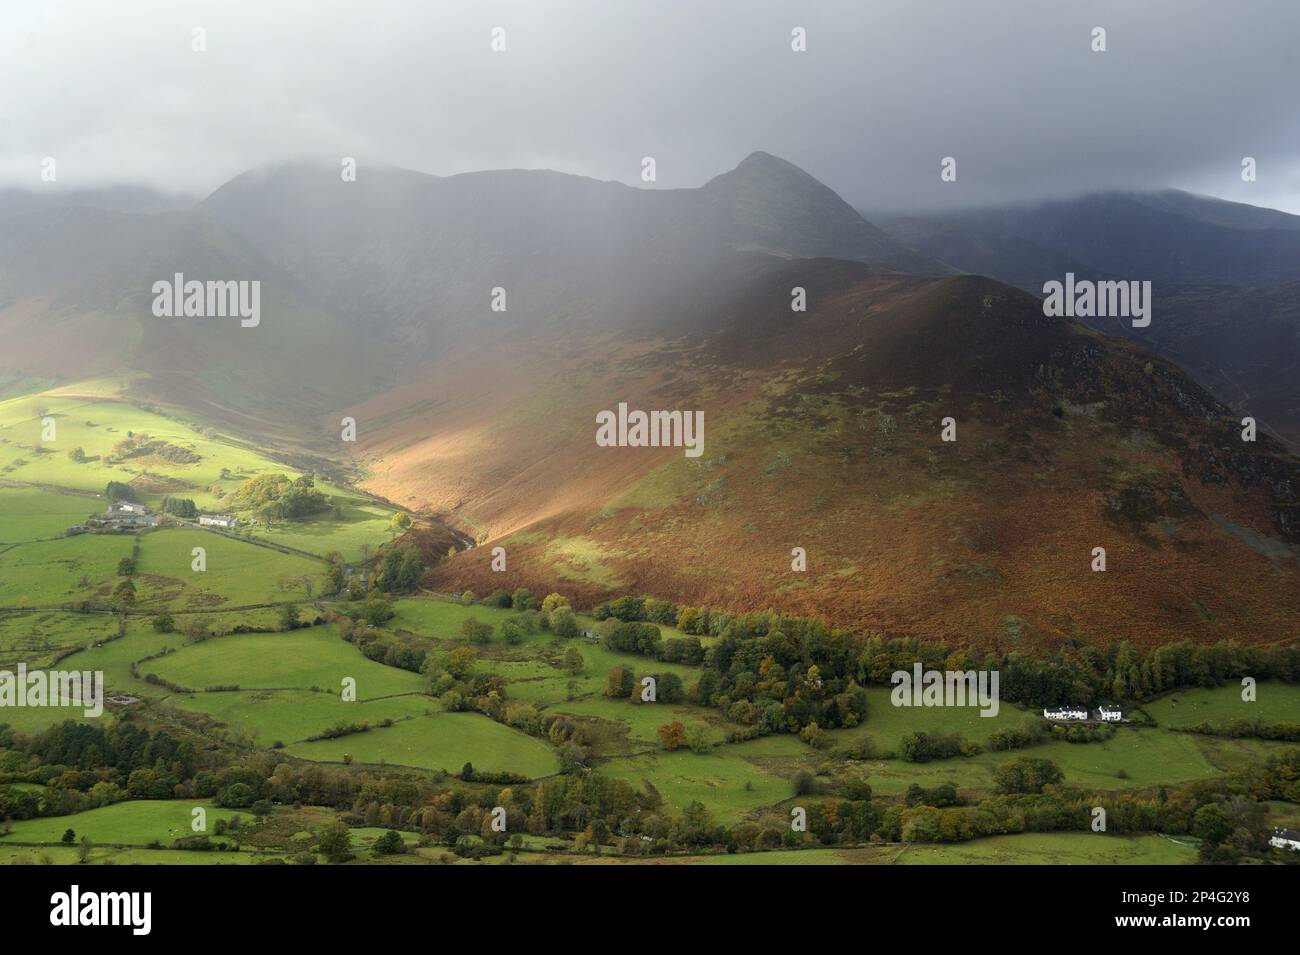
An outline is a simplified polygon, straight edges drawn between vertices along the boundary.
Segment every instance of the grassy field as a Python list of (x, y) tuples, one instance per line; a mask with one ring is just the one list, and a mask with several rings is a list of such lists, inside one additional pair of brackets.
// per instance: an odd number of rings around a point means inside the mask
[(191, 828), (193, 808), (205, 809), (207, 831), (210, 835), (218, 819), (227, 819), (237, 814), (251, 824), (251, 813), (217, 807), (205, 801), (175, 800), (132, 800), (69, 815), (14, 821), (10, 835), (0, 838), (0, 844), (59, 844), (66, 830), (72, 828), (78, 841), (84, 836), (97, 844), (147, 846), (156, 841), (168, 847), (175, 839), (197, 834)]
[(964, 790), (991, 791), (995, 788), (994, 773), (997, 767), (1025, 756), (1049, 759), (1061, 767), (1067, 785), (1103, 791), (1148, 787), (1214, 777), (1221, 772), (1207, 757), (1197, 739), (1189, 735), (1123, 728), (1112, 739), (1101, 743), (1077, 744), (1056, 741), (1023, 750), (1007, 752), (984, 752), (976, 756), (923, 763), (910, 763), (895, 759), (869, 762), (865, 768), (874, 791), (884, 794), (901, 794), (912, 781), (930, 787), (947, 782)]
[(90, 514), (105, 510), (105, 501), (97, 495), (66, 493), (41, 488), (6, 486), (0, 483), (0, 544), (57, 538), (61, 538), (68, 527), (80, 523)]
[[(186, 424), (120, 401), (36, 395), (0, 402), (0, 479), (101, 493), (109, 481), (136, 482), (146, 503), (156, 503), (167, 490), (148, 490), (162, 477), (174, 492), (193, 499), (200, 508), (217, 508), (222, 496), (246, 478), (274, 471), (297, 475), (295, 471), (277, 464), (243, 443), (214, 434), (206, 434)], [(141, 433), (199, 457), (195, 463), (178, 463), (158, 455), (124, 458), (111, 465), (108, 460), (127, 435)], [(55, 420), (56, 441), (42, 441), (42, 411)], [(77, 463), (68, 455), (80, 447), (88, 460)], [(39, 446), (48, 453), (34, 451)]]
[(118, 619), (109, 614), (86, 614), (58, 611), (0, 613), (0, 668), (12, 668), (20, 661), (26, 662), (29, 667), (48, 665), (55, 657), (73, 649), (89, 646), (117, 634)]
[[(211, 532), (179, 528), (157, 529), (141, 536), (140, 554), (136, 567), (137, 606), (142, 609), (163, 608), (181, 610), (307, 600), (309, 593), (320, 592), (324, 565), (311, 559), (285, 553)], [(192, 551), (197, 546), (205, 549), (206, 571), (192, 571)]]
[(331, 496), (340, 513), (339, 517), (330, 516), (317, 519), (278, 523), (270, 529), (257, 525), (250, 530), (252, 538), (308, 552), (319, 556), (331, 551), (338, 551), (347, 562), (361, 562), (364, 553), (374, 554), (380, 544), (385, 543), (393, 537), (389, 527), (394, 510), (367, 499), (343, 491), (318, 478), (316, 484), (318, 489)]
[(894, 752), (901, 738), (907, 733), (922, 731), (939, 734), (960, 733), (963, 737), (984, 746), (992, 732), (1009, 727), (1018, 727), (1031, 721), (1042, 722), (1037, 714), (1005, 703), (1001, 705), (996, 716), (982, 717), (977, 707), (898, 707), (891, 704), (889, 687), (871, 686), (866, 689), (868, 697), (867, 719), (857, 727), (830, 731), (827, 736), (837, 744), (846, 743), (865, 733), (873, 739), (882, 752)]
[(1085, 833), (1031, 833), (992, 837), (963, 843), (934, 845), (909, 845), (903, 849), (895, 864), (910, 865), (984, 865), (995, 864), (1104, 865), (1128, 864), (1147, 865), (1175, 865), (1196, 863), (1196, 849), (1192, 840), (1174, 840), (1160, 835), (1116, 836), (1089, 832)]
[(440, 713), (397, 723), (392, 726), (342, 738), (292, 745), (286, 750), (292, 755), (317, 761), (342, 762), (348, 754), (354, 763), (373, 764), (384, 763), (458, 773), (466, 762), (472, 762), (476, 770), (509, 771), (532, 777), (549, 775), (558, 771), (559, 765), (553, 749), (540, 741), (475, 713)]
[(751, 810), (778, 803), (793, 794), (789, 781), (766, 771), (747, 756), (758, 752), (749, 743), (721, 748), (707, 754), (699, 754), (686, 750), (612, 759), (601, 764), (599, 770), (604, 775), (624, 780), (636, 788), (654, 789), (673, 813), (679, 814), (692, 802), (697, 800), (709, 807), (719, 821), (732, 822)]
[[(510, 610), (475, 604), (464, 605), (452, 601), (422, 598), (416, 599), (398, 599), (394, 605), (395, 617), (385, 625), (389, 629), (410, 631), (418, 634), (442, 639), (461, 640), (460, 629), (463, 621), (471, 617), (497, 628), (506, 620), (516, 618), (518, 614)], [(532, 635), (532, 642), (552, 638), (548, 631)], [(499, 643), (502, 639), (498, 631), (493, 638)]]
[(251, 734), (254, 745), (267, 748), (278, 742), (288, 744), (302, 741), (342, 722), (350, 724), (369, 723), (373, 728), (386, 719), (395, 721), (437, 713), (439, 706), (432, 698), (416, 695), (392, 697), (364, 702), (345, 702), (335, 693), (317, 693), (305, 690), (248, 691), (203, 693), (170, 697), (168, 703), (191, 712), (207, 714), (233, 731)]
[[(28, 394), (0, 402), (0, 609), (0, 655), (0, 670), (21, 663), (103, 671), (107, 692), (139, 698), (113, 707), (103, 720), (119, 718), (126, 706), (143, 726), (183, 728), (206, 746), (282, 747), (287, 756), (374, 772), (377, 767), (458, 773), (466, 762), (483, 772), (512, 772), (536, 779), (559, 771), (556, 746), (473, 712), (444, 712), (420, 675), (369, 660), (330, 625), (285, 632), (227, 635), (234, 627), (276, 627), (278, 603), (297, 602), (306, 618), (334, 604), (321, 596), (324, 563), (310, 556), (338, 550), (354, 567), (392, 538), (390, 508), (343, 486), (316, 480), (338, 509), (314, 520), (247, 528), (251, 540), (187, 528), (165, 528), (134, 536), (61, 536), (66, 527), (103, 508), (106, 481), (128, 481), (155, 507), (163, 493), (180, 494), (212, 510), (249, 476), (298, 472), (233, 439), (116, 400)], [(542, 629), (510, 647), (499, 630), (515, 611), (422, 596), (398, 599), (384, 635), (441, 656), (464, 641), (459, 628), (471, 616), (496, 628), (489, 644), (475, 647), (477, 672), (506, 678), (506, 697), (583, 723), (593, 773), (625, 781), (674, 816), (698, 800), (719, 823), (733, 824), (763, 809), (788, 810), (797, 774), (863, 777), (879, 797), (895, 798), (913, 784), (951, 783), (974, 799), (993, 791), (997, 767), (1026, 756), (1050, 759), (1063, 769), (1066, 783), (1088, 792), (1113, 793), (1214, 778), (1295, 745), (1172, 733), (1170, 728), (1247, 716), (1271, 721), (1300, 720), (1300, 687), (1261, 683), (1256, 703), (1244, 704), (1237, 686), (1172, 693), (1144, 707), (1159, 725), (1152, 728), (1123, 727), (1106, 743), (1077, 745), (1054, 741), (1023, 749), (915, 765), (898, 759), (847, 760), (846, 749), (866, 735), (886, 754), (909, 732), (957, 733), (985, 747), (992, 731), (1036, 721), (1037, 715), (1005, 704), (996, 718), (981, 718), (976, 708), (896, 708), (887, 687), (869, 687), (869, 715), (860, 726), (826, 733), (829, 746), (815, 749), (791, 734), (726, 744), (731, 729), (721, 710), (683, 704), (636, 704), (603, 695), (610, 668), (629, 666), (637, 676), (674, 672), (689, 690), (701, 670), (611, 651), (584, 638), (563, 640)], [(243, 864), (305, 850), (317, 826), (338, 817), (335, 809), (279, 807), (265, 829), (290, 827), (263, 852), (195, 853), (147, 848), (189, 834), (190, 801), (125, 802), (67, 817), (20, 821), (0, 843), (0, 863), (76, 862), (77, 848), (59, 842), (68, 827), (94, 841), (91, 863)], [(644, 860), (656, 864), (797, 864), (1182, 863), (1194, 860), (1195, 848), (1155, 836), (1125, 838), (1070, 833), (1016, 835), (952, 845), (888, 845)], [(539, 548), (575, 585), (610, 583), (619, 570), (602, 549), (599, 528), (588, 535), (538, 539)], [(136, 612), (126, 617), (45, 609), (108, 597), (119, 580), (117, 562), (138, 547)], [(370, 850), (383, 827), (353, 829), (359, 861), (390, 864), (463, 863), (442, 846), (416, 848), (414, 833), (402, 834), (412, 853), (388, 858)], [(199, 457), (188, 464), (164, 453), (105, 463), (130, 430)], [(711, 750), (663, 752), (655, 730), (673, 719), (705, 731)], [(81, 714), (80, 710), (12, 708), (0, 720), (29, 732)], [(520, 863), (617, 862), (612, 856), (522, 853)], [(307, 741), (339, 723), (368, 723), (371, 729), (335, 739)], [(1270, 806), (1271, 821), (1296, 827), (1300, 809), (1280, 802)], [(682, 486), (660, 496), (670, 502), (699, 483), (693, 471), (675, 463)], [(164, 609), (175, 616), (176, 633), (157, 633), (149, 618)], [(56, 417), (58, 441), (40, 441), (41, 412)], [(339, 698), (343, 678), (356, 679), (359, 703)], [(205, 548), (207, 571), (191, 570), (195, 546)], [(148, 673), (189, 690), (180, 693), (142, 679)], [(853, 584), (863, 564), (831, 570)], [(575, 673), (563, 661), (570, 648), (583, 658)], [(209, 824), (234, 812), (209, 806)], [(90, 460), (77, 462), (67, 453), (78, 446)], [(201, 640), (186, 634), (194, 627), (214, 636)], [(662, 626), (664, 639), (683, 635)]]
[(134, 538), (124, 535), (91, 535), (87, 534), (58, 540), (19, 544), (0, 553), (0, 607), (40, 607), (72, 604), (92, 597), (109, 598), (116, 580), (118, 561), (132, 554)]
[(710, 742), (717, 743), (725, 739), (725, 730), (715, 723), (716, 711), (690, 706), (673, 705), (661, 703), (633, 703), (623, 700), (614, 700), (602, 697), (593, 697), (585, 700), (555, 703), (549, 708), (558, 713), (602, 719), (628, 727), (627, 738), (633, 749), (658, 749), (660, 745), (656, 729), (665, 724), (678, 721), (689, 729), (696, 727), (703, 728)]
[(320, 689), (339, 694), (345, 676), (355, 679), (358, 700), (422, 691), (424, 681), (418, 674), (390, 667), (368, 660), (352, 645), (340, 639), (334, 626), (324, 626), (284, 633), (231, 635), (185, 646), (177, 652), (141, 665), (142, 673), (154, 673), (179, 686), (199, 690), (215, 686), (237, 687), (241, 689)]
[[(474, 603), (466, 605), (455, 601), (425, 597), (400, 599), (395, 603), (396, 617), (386, 625), (394, 629), (403, 629), (425, 635), (448, 639), (460, 639), (459, 627), (466, 618), (472, 617), (497, 627), (504, 621), (517, 616), (515, 611)], [(658, 625), (664, 640), (687, 636), (675, 628)], [(525, 643), (543, 642), (553, 638), (549, 631), (540, 631), (529, 636)], [(587, 614), (576, 614), (580, 628), (591, 628), (597, 621)], [(707, 645), (711, 638), (705, 637), (700, 640)], [(539, 601), (544, 595), (534, 595)], [(494, 639), (501, 640), (498, 633)], [(669, 669), (673, 665), (663, 665)]]
[(143, 617), (129, 617), (125, 635), (120, 638), (104, 641), (102, 646), (91, 646), (67, 657), (61, 664), (68, 668), (103, 672), (106, 692), (112, 695), (122, 694), (154, 699), (165, 695), (168, 691), (131, 675), (131, 663), (168, 649), (176, 649), (184, 645), (185, 637), (181, 632), (157, 633)]
[(1265, 682), (1257, 685), (1255, 702), (1242, 701), (1242, 686), (1232, 684), (1207, 690), (1173, 692), (1143, 707), (1162, 727), (1184, 727), (1204, 722), (1219, 726), (1235, 718), (1258, 719), (1267, 722), (1300, 722), (1300, 685), (1292, 685), (1279, 682)]
[[(272, 859), (283, 858), (283, 853), (254, 851), (244, 848), (240, 851), (218, 851), (206, 852), (140, 848), (120, 848), (109, 846), (96, 846), (91, 851), (86, 864), (98, 865), (250, 865)], [(38, 847), (14, 846), (6, 845), (0, 839), (0, 865), (80, 865), (79, 848), (59, 845)]]

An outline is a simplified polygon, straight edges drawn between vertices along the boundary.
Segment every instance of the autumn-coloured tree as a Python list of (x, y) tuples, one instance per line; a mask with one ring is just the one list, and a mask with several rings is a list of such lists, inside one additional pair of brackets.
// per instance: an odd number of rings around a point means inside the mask
[(657, 734), (663, 747), (667, 751), (674, 751), (686, 742), (686, 727), (678, 720), (673, 722), (659, 726), (657, 730)]

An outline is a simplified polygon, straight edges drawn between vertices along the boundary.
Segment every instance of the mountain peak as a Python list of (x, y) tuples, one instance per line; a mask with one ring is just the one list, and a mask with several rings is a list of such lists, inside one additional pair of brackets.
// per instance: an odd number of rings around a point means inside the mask
[(712, 179), (701, 190), (716, 210), (730, 244), (736, 248), (804, 258), (841, 258), (867, 262), (895, 270), (928, 274), (947, 274), (953, 270), (891, 239), (857, 212), (832, 189), (796, 165), (764, 151), (754, 151), (731, 170)]
[(704, 185), (706, 189), (720, 184), (739, 181), (768, 185), (782, 184), (788, 186), (797, 183), (822, 189), (830, 192), (829, 188), (797, 165), (765, 151), (754, 151), (747, 156), (731, 170), (715, 177)]

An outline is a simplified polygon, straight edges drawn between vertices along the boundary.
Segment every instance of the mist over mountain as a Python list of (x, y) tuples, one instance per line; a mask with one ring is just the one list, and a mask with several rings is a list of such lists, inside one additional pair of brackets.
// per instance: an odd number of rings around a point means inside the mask
[(54, 183), (46, 183), (39, 189), (0, 189), (0, 221), (13, 215), (57, 208), (83, 208), (132, 213), (150, 213), (190, 209), (198, 200), (192, 196), (167, 194), (145, 186), (124, 185), (96, 188), (74, 188), (62, 187)]
[(1041, 282), (1068, 264), (1087, 277), (1140, 278), (1163, 284), (1265, 285), (1300, 280), (1300, 216), (1175, 190), (1153, 193), (1103, 193), (1073, 199), (882, 221), (885, 231), (963, 270), (987, 274), (1040, 291)]
[(636, 319), (645, 330), (674, 316), (652, 307), (667, 291), (700, 281), (721, 281), (753, 254), (785, 258), (834, 257), (931, 275), (952, 271), (882, 233), (826, 187), (793, 165), (763, 153), (754, 153), (733, 170), (694, 190), (645, 190), (546, 171), (504, 170), (440, 178), (397, 169), (362, 167), (356, 182), (342, 182), (337, 167), (300, 164), (257, 170), (234, 179), (205, 200), (200, 208), (298, 279), (307, 293), (420, 354), (492, 331), (484, 319), (491, 288), (506, 289), (507, 310), (492, 317), (497, 327), (535, 328), (542, 321), (586, 322), (605, 327)]
[[(13, 341), (0, 370), (70, 382), (106, 376), (123, 397), (171, 406), (350, 469), (364, 488), (511, 553), (512, 579), (543, 592), (559, 586), (585, 605), (614, 592), (648, 592), (716, 606), (771, 606), (895, 632), (987, 644), (1107, 639), (1117, 625), (1143, 643), (1172, 628), (1204, 640), (1250, 628), (1271, 635), (1295, 612), (1297, 462), (1267, 435), (1243, 448), (1232, 401), (1261, 402), (1260, 390), (1215, 396), (1151, 352), (1197, 339), (1223, 363), (1266, 353), (1249, 380), (1285, 373), (1294, 354), (1282, 337), (1261, 330), (1235, 353), (1215, 341), (1258, 309), (1282, 310), (1270, 292), (1243, 297), (1236, 318), (1204, 304), (1230, 287), (1210, 283), (1157, 299), (1156, 335), (1132, 344), (1045, 315), (1037, 298), (991, 279), (957, 275), (967, 246), (938, 240), (955, 229), (975, 249), (993, 248), (994, 278), (1029, 280), (1058, 267), (1104, 276), (1113, 259), (1090, 265), (1122, 210), (1134, 259), (1172, 281), (1214, 258), (1220, 276), (1284, 277), (1287, 243), (1300, 237), (1288, 218), (1175, 195), (961, 220), (958, 226), (893, 222), (891, 237), (795, 165), (759, 152), (695, 190), (642, 190), (553, 172), (510, 170), (441, 177), (364, 164), (350, 183), (330, 164), (264, 166), (236, 178), (190, 210), (145, 213), (39, 202), (8, 215), (0, 247), (0, 330)], [(622, 402), (634, 408), (701, 410), (706, 426), (703, 455), (690, 460), (677, 448), (600, 448), (593, 440), (595, 415)], [(262, 322), (154, 317), (151, 284), (179, 272), (190, 278), (262, 281)], [(478, 547), (440, 562), (426, 583), (437, 590), (490, 588), (493, 579)], [(1153, 572), (1096, 576), (1086, 570), (1092, 547), (1103, 546), (1121, 566)], [(1204, 239), (1273, 251), (1266, 255), (1212, 256)], [(789, 552), (806, 547), (816, 572), (790, 579)], [(357, 445), (337, 442), (341, 417), (357, 420)], [(956, 442), (940, 440), (943, 420), (958, 427)]]
[(1064, 201), (890, 220), (882, 224), (891, 235), (965, 271), (992, 276), (1041, 296), (1043, 284), (1072, 272), (1079, 278), (1147, 280), (1153, 282), (1156, 316), (1149, 328), (1135, 329), (1126, 320), (1098, 319), (1089, 322), (1103, 332), (1127, 336), (1182, 364), (1217, 395), (1241, 411), (1255, 415), (1294, 445), (1300, 445), (1300, 258), (1300, 216), (1173, 190), (1156, 193), (1106, 193)]

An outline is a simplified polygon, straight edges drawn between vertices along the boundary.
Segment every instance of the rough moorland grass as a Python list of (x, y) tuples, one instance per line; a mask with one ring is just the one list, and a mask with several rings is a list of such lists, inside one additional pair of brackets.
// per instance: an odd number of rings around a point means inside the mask
[(336, 693), (317, 693), (305, 690), (272, 690), (202, 693), (184, 697), (174, 696), (167, 702), (191, 712), (206, 713), (232, 730), (251, 733), (256, 746), (269, 747), (278, 742), (287, 744), (303, 741), (341, 723), (354, 724), (368, 723), (374, 729), (385, 718), (395, 721), (437, 712), (439, 707), (433, 699), (422, 696), (402, 696), (364, 702), (344, 702)]
[[(180, 609), (306, 600), (308, 582), (314, 594), (320, 592), (324, 568), (320, 562), (210, 532), (181, 528), (158, 529), (142, 536), (136, 571), (137, 605), (143, 608), (164, 606)], [(197, 546), (205, 550), (206, 571), (192, 570), (193, 550)]]
[[(78, 603), (89, 598), (109, 596), (115, 583), (118, 561), (132, 553), (133, 538), (129, 536), (87, 534), (53, 541), (20, 544), (0, 553), (0, 607), (40, 607)], [(83, 578), (87, 580), (87, 587), (80, 586)]]
[(476, 713), (437, 713), (352, 736), (291, 746), (286, 750), (292, 755), (317, 761), (340, 762), (349, 754), (354, 763), (375, 764), (385, 761), (392, 764), (459, 773), (465, 762), (471, 762), (477, 770), (514, 772), (534, 778), (558, 772), (559, 766), (554, 750), (540, 741)]
[(358, 700), (422, 691), (424, 682), (420, 675), (367, 660), (355, 646), (340, 639), (333, 625), (283, 633), (231, 635), (189, 645), (175, 653), (150, 661), (139, 668), (144, 673), (154, 673), (177, 685), (198, 691), (213, 686), (231, 686), (243, 689), (321, 689), (340, 694), (344, 677), (355, 678)]
[(91, 645), (117, 633), (118, 618), (107, 614), (85, 614), (61, 611), (37, 611), (33, 612), (13, 612), (0, 614), (0, 667), (12, 668), (19, 661), (26, 662), (29, 667), (48, 665), (51, 660), (71, 649)]
[(69, 669), (103, 671), (106, 693), (113, 695), (125, 694), (147, 698), (156, 698), (166, 695), (166, 690), (131, 675), (131, 664), (169, 648), (179, 648), (185, 644), (185, 637), (181, 632), (157, 633), (145, 617), (128, 617), (126, 632), (122, 637), (105, 641), (102, 646), (91, 646), (68, 657), (60, 664)]
[(1163, 865), (1194, 864), (1198, 852), (1190, 839), (1180, 843), (1159, 835), (1123, 836), (1081, 832), (1077, 833), (1031, 833), (993, 837), (961, 843), (934, 845), (913, 844), (904, 848), (896, 864), (986, 865), (990, 864), (1103, 865), (1128, 864)]

